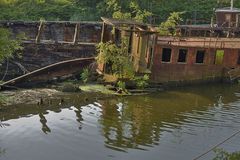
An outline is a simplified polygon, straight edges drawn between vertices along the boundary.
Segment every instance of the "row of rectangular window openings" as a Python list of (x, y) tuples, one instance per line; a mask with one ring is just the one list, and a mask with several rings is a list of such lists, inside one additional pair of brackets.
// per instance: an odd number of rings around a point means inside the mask
[[(168, 48), (163, 48), (162, 55), (162, 62), (165, 62), (166, 63), (171, 61), (171, 55), (172, 49)], [(187, 54), (188, 50), (186, 49), (179, 49), (178, 63), (182, 63), (185, 64), (187, 60)], [(196, 59), (195, 63), (199, 64), (203, 64), (204, 62), (205, 51), (203, 50), (198, 50), (196, 55)], [(240, 58), (238, 61), (238, 64), (240, 64)], [(223, 54), (222, 57), (224, 54), (223, 52)]]

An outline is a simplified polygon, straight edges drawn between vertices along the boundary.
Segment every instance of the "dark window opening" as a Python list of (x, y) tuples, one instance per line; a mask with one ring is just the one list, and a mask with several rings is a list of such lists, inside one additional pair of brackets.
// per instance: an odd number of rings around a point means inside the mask
[(115, 29), (115, 44), (116, 42), (117, 46), (120, 46), (121, 42), (121, 31), (117, 29)]
[(180, 49), (179, 51), (178, 62), (182, 63), (186, 62), (187, 54), (188, 50), (187, 52), (187, 49)]
[(239, 52), (238, 57), (237, 64), (240, 65), (240, 54)]
[(171, 53), (172, 49), (168, 48), (163, 48), (162, 53), (162, 62), (170, 62), (171, 58)]
[(196, 63), (204, 63), (204, 61), (205, 51), (197, 51), (196, 58)]
[(149, 69), (151, 65), (153, 53), (153, 48), (151, 46), (149, 53), (148, 59), (147, 68)]

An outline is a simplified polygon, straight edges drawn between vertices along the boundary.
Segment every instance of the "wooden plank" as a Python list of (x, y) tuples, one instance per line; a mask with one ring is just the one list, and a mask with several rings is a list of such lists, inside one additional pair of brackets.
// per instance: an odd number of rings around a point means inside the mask
[(73, 40), (73, 44), (77, 44), (78, 42), (78, 37), (79, 33), (80, 25), (78, 22), (75, 26), (75, 31)]
[(35, 41), (35, 43), (39, 43), (40, 41), (41, 32), (43, 31), (43, 26), (44, 22), (42, 21), (40, 21), (40, 25), (39, 26), (37, 35)]
[(104, 40), (104, 38), (105, 28), (106, 24), (103, 22), (102, 29), (101, 38), (101, 42), (105, 41)]

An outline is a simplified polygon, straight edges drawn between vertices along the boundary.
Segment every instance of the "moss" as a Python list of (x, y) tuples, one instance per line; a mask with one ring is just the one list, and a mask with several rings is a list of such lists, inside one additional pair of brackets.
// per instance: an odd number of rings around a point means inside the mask
[(83, 85), (79, 87), (82, 91), (89, 92), (98, 92), (104, 94), (115, 94), (115, 91), (108, 89), (106, 86), (97, 84), (91, 84), (87, 85)]
[(61, 91), (64, 92), (77, 92), (81, 91), (81, 90), (77, 84), (70, 83), (66, 83), (62, 85), (64, 86), (61, 87)]

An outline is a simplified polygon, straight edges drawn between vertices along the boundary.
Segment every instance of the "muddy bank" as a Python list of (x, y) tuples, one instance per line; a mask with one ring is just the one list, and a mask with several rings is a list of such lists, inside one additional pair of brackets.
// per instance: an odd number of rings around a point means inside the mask
[(0, 106), (10, 106), (14, 105), (23, 104), (50, 105), (55, 104), (60, 105), (64, 103), (69, 99), (76, 95), (80, 97), (77, 101), (79, 100), (81, 101), (85, 101), (89, 99), (100, 98), (104, 98), (116, 96), (121, 96), (142, 95), (149, 94), (149, 93), (162, 91), (162, 89), (160, 88), (146, 88), (141, 90), (139, 89), (129, 89), (127, 93), (118, 93), (115, 87), (111, 85), (93, 84), (85, 84), (87, 85), (70, 82), (64, 82), (66, 83), (61, 83), (56, 85), (48, 86), (45, 87), (47, 88), (24, 89), (5, 91), (0, 92), (0, 95), (3, 97)]
[(7, 106), (17, 104), (39, 104), (43, 103), (44, 100), (50, 100), (55, 98), (61, 95), (63, 95), (63, 93), (54, 89), (49, 89), (44, 88), (40, 89), (31, 89), (25, 90), (7, 91), (1, 92), (4, 98), (2, 106)]
[[(91, 99), (98, 98), (104, 98), (111, 97), (115, 95), (115, 92), (110, 90), (106, 87), (102, 85), (94, 85), (96, 84), (87, 85), (74, 85), (66, 84), (68, 85), (54, 87), (52, 88), (45, 88), (25, 89), (8, 91), (4, 91), (0, 92), (1, 96), (3, 97), (2, 99), (2, 103), (0, 106), (9, 106), (21, 104), (27, 104), (46, 105), (50, 105), (54, 104), (61, 105), (65, 103), (74, 96), (79, 98), (75, 101), (87, 101)], [(76, 86), (79, 88), (77, 89), (76, 90)]]

